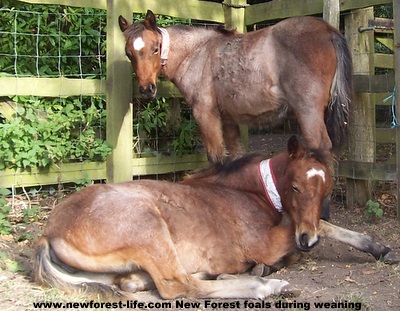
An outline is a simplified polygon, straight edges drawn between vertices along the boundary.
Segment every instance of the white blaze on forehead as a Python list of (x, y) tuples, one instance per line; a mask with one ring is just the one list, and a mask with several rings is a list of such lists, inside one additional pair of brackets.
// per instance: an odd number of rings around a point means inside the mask
[(325, 181), (325, 172), (322, 170), (318, 170), (314, 168), (313, 168), (308, 171), (307, 171), (306, 175), (307, 173), (307, 178), (309, 179), (315, 176), (320, 176), (322, 179), (324, 183)]
[(140, 37), (139, 37), (134, 40), (133, 45), (134, 50), (139, 51), (145, 46), (145, 44), (142, 38)]

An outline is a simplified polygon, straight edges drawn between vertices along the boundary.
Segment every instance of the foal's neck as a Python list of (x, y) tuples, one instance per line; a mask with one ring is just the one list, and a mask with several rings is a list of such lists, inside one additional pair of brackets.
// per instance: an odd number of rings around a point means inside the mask
[(282, 152), (270, 159), (271, 161), (271, 165), (275, 179), (276, 186), (279, 193), (282, 197), (282, 192), (283, 192), (282, 188), (285, 183), (284, 184), (285, 172), (287, 167), (290, 160), (290, 158), (287, 152)]
[(180, 78), (175, 76), (180, 68), (179, 72), (186, 72), (186, 70), (182, 70), (182, 66), (186, 67), (190, 65), (190, 61), (187, 61), (189, 55), (213, 36), (215, 36), (215, 32), (212, 30), (187, 26), (172, 26), (165, 29), (169, 32), (170, 42), (170, 47), (167, 64), (161, 67), (161, 75), (169, 80), (179, 79)]

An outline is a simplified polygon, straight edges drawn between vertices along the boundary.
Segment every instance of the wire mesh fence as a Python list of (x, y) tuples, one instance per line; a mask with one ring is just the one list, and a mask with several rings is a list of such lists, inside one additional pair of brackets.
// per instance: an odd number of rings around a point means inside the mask
[(28, 76), (43, 77), (94, 78), (105, 79), (105, 57), (106, 15), (105, 10), (76, 8), (50, 5), (44, 6), (23, 5), (19, 3), (16, 7), (12, 6), (0, 8), (1, 19), (0, 26), (0, 37), (1, 75), (12, 75), (18, 77), (24, 77)]

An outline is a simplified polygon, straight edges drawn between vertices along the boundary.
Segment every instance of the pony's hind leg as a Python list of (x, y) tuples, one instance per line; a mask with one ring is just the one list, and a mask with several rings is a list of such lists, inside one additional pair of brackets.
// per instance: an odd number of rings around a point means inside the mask
[(318, 111), (311, 111), (304, 115), (296, 115), (298, 122), (300, 126), (301, 132), (305, 142), (308, 149), (315, 150), (319, 149), (328, 151), (332, 151), (332, 143), (327, 131), (326, 126), (324, 122), (324, 116), (323, 112)]
[[(157, 249), (148, 248), (140, 256), (142, 262), (138, 262), (151, 276), (161, 297), (165, 299), (174, 299), (180, 297), (207, 298), (247, 298), (262, 299), (271, 295), (286, 294), (296, 294), (296, 290), (289, 286), (288, 282), (280, 280), (271, 280), (252, 276), (243, 278), (224, 280), (206, 280), (198, 279), (206, 276), (203, 274), (189, 274), (181, 264), (172, 242), (166, 239), (163, 244), (159, 244)], [(155, 260), (155, 258), (161, 259), (155, 255), (162, 253), (167, 256), (161, 260)]]
[(268, 279), (260, 277), (250, 276), (239, 276), (239, 277), (223, 275), (218, 280), (204, 281), (199, 281), (197, 287), (197, 292), (192, 292), (191, 296), (195, 298), (240, 298), (259, 299), (263, 299), (273, 295), (297, 296), (301, 293), (299, 290), (289, 285), (289, 283), (283, 280), (275, 279)]
[(242, 155), (243, 155), (244, 151), (243, 145), (241, 141), (241, 136), (240, 129), (239, 125), (235, 122), (231, 120), (223, 120), (223, 135), (226, 147), (228, 154), (231, 159), (234, 159)]

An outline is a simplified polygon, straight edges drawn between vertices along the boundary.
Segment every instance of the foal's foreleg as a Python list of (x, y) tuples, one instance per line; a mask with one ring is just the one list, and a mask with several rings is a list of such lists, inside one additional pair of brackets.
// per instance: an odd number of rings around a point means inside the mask
[(201, 132), (209, 161), (213, 163), (223, 163), (226, 156), (226, 152), (222, 128), (222, 124), (220, 115), (218, 109), (214, 107), (210, 107), (203, 105), (193, 105), (193, 115), (199, 128)]
[(369, 253), (373, 255), (375, 259), (380, 260), (389, 263), (396, 263), (400, 261), (398, 257), (391, 250), (391, 249), (375, 241), (368, 235), (360, 233), (339, 227), (332, 224), (323, 220), (320, 220), (320, 235), (326, 237), (345, 243), (352, 246), (357, 249), (363, 252)]
[(266, 236), (265, 240), (266, 244), (258, 243), (259, 245), (252, 246), (252, 251), (251, 258), (247, 258), (249, 262), (253, 261), (257, 263), (251, 270), (251, 275), (262, 276), (266, 276), (290, 264), (295, 253), (295, 234), (293, 228), (290, 224), (284, 224), (268, 229), (268, 232), (260, 236)]

